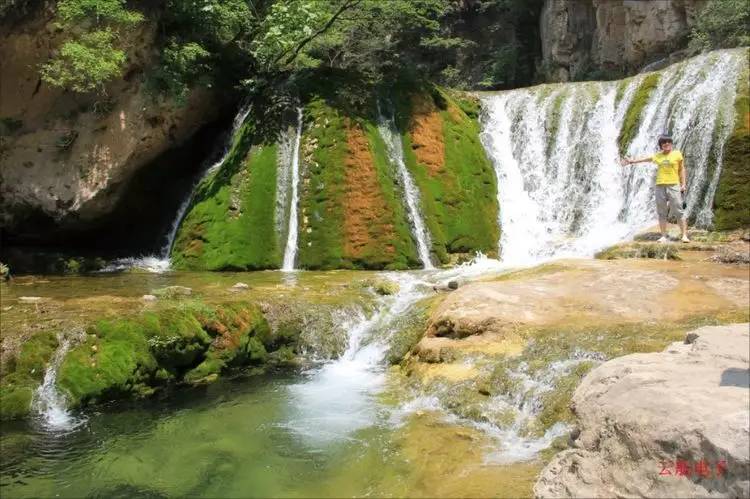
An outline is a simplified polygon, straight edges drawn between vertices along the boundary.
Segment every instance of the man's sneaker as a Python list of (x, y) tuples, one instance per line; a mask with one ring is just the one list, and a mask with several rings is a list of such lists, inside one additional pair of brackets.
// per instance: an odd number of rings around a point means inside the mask
[(661, 244), (665, 244), (669, 242), (669, 240), (667, 236), (663, 236), (659, 238), (657, 242)]
[(690, 240), (687, 235), (683, 235), (681, 239), (682, 242), (685, 243), (689, 243), (690, 241)]

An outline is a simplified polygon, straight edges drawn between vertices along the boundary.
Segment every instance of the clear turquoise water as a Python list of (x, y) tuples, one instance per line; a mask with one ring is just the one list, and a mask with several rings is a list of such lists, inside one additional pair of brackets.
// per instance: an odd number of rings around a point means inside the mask
[(82, 415), (88, 420), (74, 431), (57, 433), (43, 430), (35, 423), (4, 425), (0, 442), (3, 458), (0, 491), (3, 497), (153, 497), (180, 496), (223, 497), (276, 497), (378, 495), (405, 492), (406, 483), (399, 485), (399, 468), (409, 469), (392, 446), (394, 430), (385, 414), (372, 413), (372, 425), (348, 433), (326, 434), (326, 421), (306, 421), (296, 406), (295, 388), (310, 381), (304, 373), (277, 373), (256, 376), (243, 376), (201, 389), (181, 391), (159, 400), (136, 403), (119, 403)]

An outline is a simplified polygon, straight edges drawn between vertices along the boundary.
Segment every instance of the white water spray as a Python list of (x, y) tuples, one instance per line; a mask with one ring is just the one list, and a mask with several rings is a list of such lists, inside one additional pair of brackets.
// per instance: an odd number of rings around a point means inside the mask
[(58, 339), (58, 347), (50, 361), (46, 370), (42, 384), (34, 391), (31, 408), (33, 412), (39, 415), (42, 425), (46, 429), (56, 431), (66, 431), (71, 430), (83, 423), (83, 419), (74, 417), (67, 408), (66, 398), (56, 387), (57, 372), (74, 339), (61, 334)]
[(291, 156), (291, 195), (288, 224), (287, 240), (283, 260), (282, 271), (293, 271), (297, 252), (298, 232), (299, 170), (299, 155), (303, 124), (303, 109), (298, 107), (297, 112), (298, 115), (296, 136)]
[[(499, 93), (483, 98), (484, 110), (482, 140), (494, 164), (498, 180), (501, 231), (500, 252), (505, 263), (525, 264), (553, 257), (586, 256), (632, 235), (655, 221), (652, 184), (655, 168), (640, 164), (624, 169), (620, 166), (618, 140), (626, 113), (644, 76), (639, 74), (618, 91), (619, 82), (596, 82), (541, 86)], [(688, 215), (697, 215), (697, 223), (704, 226), (710, 222), (711, 208), (720, 170), (722, 150), (734, 120), (733, 109), (738, 71), (747, 60), (743, 50), (728, 50), (700, 56), (662, 70), (659, 83), (641, 114), (637, 133), (627, 148), (627, 156), (644, 156), (656, 153), (656, 137), (665, 131), (670, 131), (685, 156), (688, 173)]]
[(434, 267), (431, 262), (429, 249), (431, 245), (430, 236), (419, 210), (419, 192), (405, 164), (401, 139), (392, 113), (388, 116), (384, 115), (378, 103), (379, 120), (378, 129), (385, 143), (391, 164), (396, 166), (397, 173), (402, 185), (408, 216), (416, 243), (419, 257), (425, 269), (433, 269)]
[(381, 410), (376, 397), (384, 386), (386, 368), (384, 357), (387, 350), (389, 337), (398, 330), (400, 320), (411, 306), (426, 295), (431, 289), (428, 283), (409, 273), (389, 274), (383, 276), (398, 283), (399, 291), (394, 295), (381, 297), (374, 313), (368, 314), (361, 312), (346, 314), (341, 325), (348, 333), (347, 349), (339, 358), (312, 372), (308, 381), (290, 386), (294, 402), (287, 426), (304, 440), (314, 445), (350, 438), (354, 431), (375, 424)]

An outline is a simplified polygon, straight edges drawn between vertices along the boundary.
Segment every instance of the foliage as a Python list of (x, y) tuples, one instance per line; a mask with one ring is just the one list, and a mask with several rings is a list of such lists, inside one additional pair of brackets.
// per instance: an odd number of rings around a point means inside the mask
[(155, 85), (159, 90), (164, 91), (180, 103), (184, 103), (190, 88), (188, 82), (200, 81), (209, 84), (210, 80), (208, 76), (210, 69), (208, 62), (210, 53), (199, 44), (195, 42), (180, 44), (175, 41), (170, 41), (162, 52), (162, 61), (151, 76), (150, 84)]
[(696, 17), (695, 25), (691, 33), (689, 48), (696, 52), (719, 48), (725, 48), (750, 45), (750, 4), (745, 0), (709, 0), (704, 7)]
[(41, 73), (43, 81), (54, 86), (70, 89), (77, 92), (101, 91), (106, 83), (120, 75), (126, 59), (125, 52), (116, 48), (113, 43), (116, 36), (110, 29), (83, 34), (77, 39), (65, 41), (62, 46), (59, 55), (43, 66)]
[(57, 5), (56, 21), (61, 28), (69, 34), (69, 38), (64, 41), (57, 55), (40, 68), (42, 80), (51, 85), (79, 92), (104, 91), (105, 84), (121, 75), (126, 61), (126, 54), (121, 43), (120, 34), (123, 30), (132, 28), (143, 21), (143, 15), (136, 11), (126, 9), (124, 0), (61, 0)]

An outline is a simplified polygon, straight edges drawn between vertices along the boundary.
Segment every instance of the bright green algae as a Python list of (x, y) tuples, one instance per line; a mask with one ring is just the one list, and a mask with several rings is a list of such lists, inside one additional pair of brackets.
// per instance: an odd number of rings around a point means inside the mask
[(734, 129), (724, 146), (722, 170), (715, 197), (714, 224), (717, 229), (724, 230), (750, 226), (750, 81), (750, 70), (746, 64), (738, 76), (738, 89), (735, 104), (735, 120)]
[(216, 172), (203, 180), (197, 189), (193, 202), (180, 228), (171, 254), (173, 265), (177, 269), (200, 270), (249, 270), (279, 267), (282, 259), (282, 247), (275, 229), (275, 207), (277, 164), (277, 148), (276, 144), (264, 145), (252, 145), (254, 128), (249, 122), (240, 127), (228, 156)]
[(267, 359), (266, 347), (271, 349), (279, 347), (270, 333), (268, 324), (257, 306), (249, 303), (232, 303), (221, 306), (209, 306), (192, 301), (168, 307), (156, 312), (147, 312), (131, 318), (104, 319), (88, 328), (85, 339), (68, 353), (59, 371), (58, 386), (67, 394), (72, 406), (125, 395), (143, 396), (152, 394), (156, 388), (170, 382), (198, 383), (212, 380), (230, 365), (260, 364)]
[(54, 332), (45, 331), (36, 334), (23, 343), (19, 355), (11, 359), (2, 365), (2, 377), (0, 381), (0, 420), (9, 419), (25, 416), (29, 412), (32, 398), (33, 392), (42, 382), (47, 364), (58, 345), (57, 337)]
[[(405, 209), (403, 190), (377, 127), (377, 111), (374, 100), (360, 109), (346, 109), (319, 96), (311, 99), (305, 107), (303, 133), (300, 151), (300, 181), (298, 255), (296, 267), (308, 269), (330, 269), (341, 268), (397, 270), (421, 266)], [(284, 244), (277, 229), (279, 221), (275, 219), (276, 181), (278, 165), (276, 144), (254, 144), (254, 127), (248, 122), (239, 129), (229, 154), (217, 172), (202, 181), (178, 233), (172, 252), (174, 268), (193, 270), (247, 270), (280, 268)], [(442, 122), (446, 169), (439, 177), (429, 177), (415, 160), (409, 146), (408, 133), (404, 132), (406, 162), (421, 192), (421, 208), (433, 242), (433, 253), (441, 263), (449, 262), (449, 253), (496, 252), (498, 240), (496, 186), (494, 172), (479, 140), (478, 107), (476, 100), (460, 94), (450, 97), (444, 91), (428, 90), (427, 98), (434, 94), (443, 106), (439, 112)], [(377, 197), (386, 209), (368, 228), (364, 248), (351, 255), (345, 230), (348, 214), (346, 208), (347, 162), (352, 156), (348, 143), (352, 128), (361, 130), (367, 141), (378, 187)], [(408, 130), (409, 108), (400, 105), (400, 123), (403, 130)]]
[(399, 115), (398, 119), (403, 135), (405, 162), (420, 191), (422, 215), (429, 230), (432, 243), (432, 252), (441, 263), (449, 262), (449, 253), (483, 252), (492, 255), (496, 253), (499, 236), (497, 221), (498, 204), (496, 195), (497, 189), (495, 174), (479, 139), (480, 128), (478, 122), (464, 112), (463, 107), (471, 111), (472, 107), (466, 103), (460, 106), (445, 92), (438, 89), (434, 89), (417, 97), (427, 99), (428, 105), (435, 108), (442, 123), (444, 154), (442, 171), (434, 176), (429, 173), (427, 167), (419, 162), (414, 151), (410, 132), (415, 94), (406, 94), (398, 100)]

